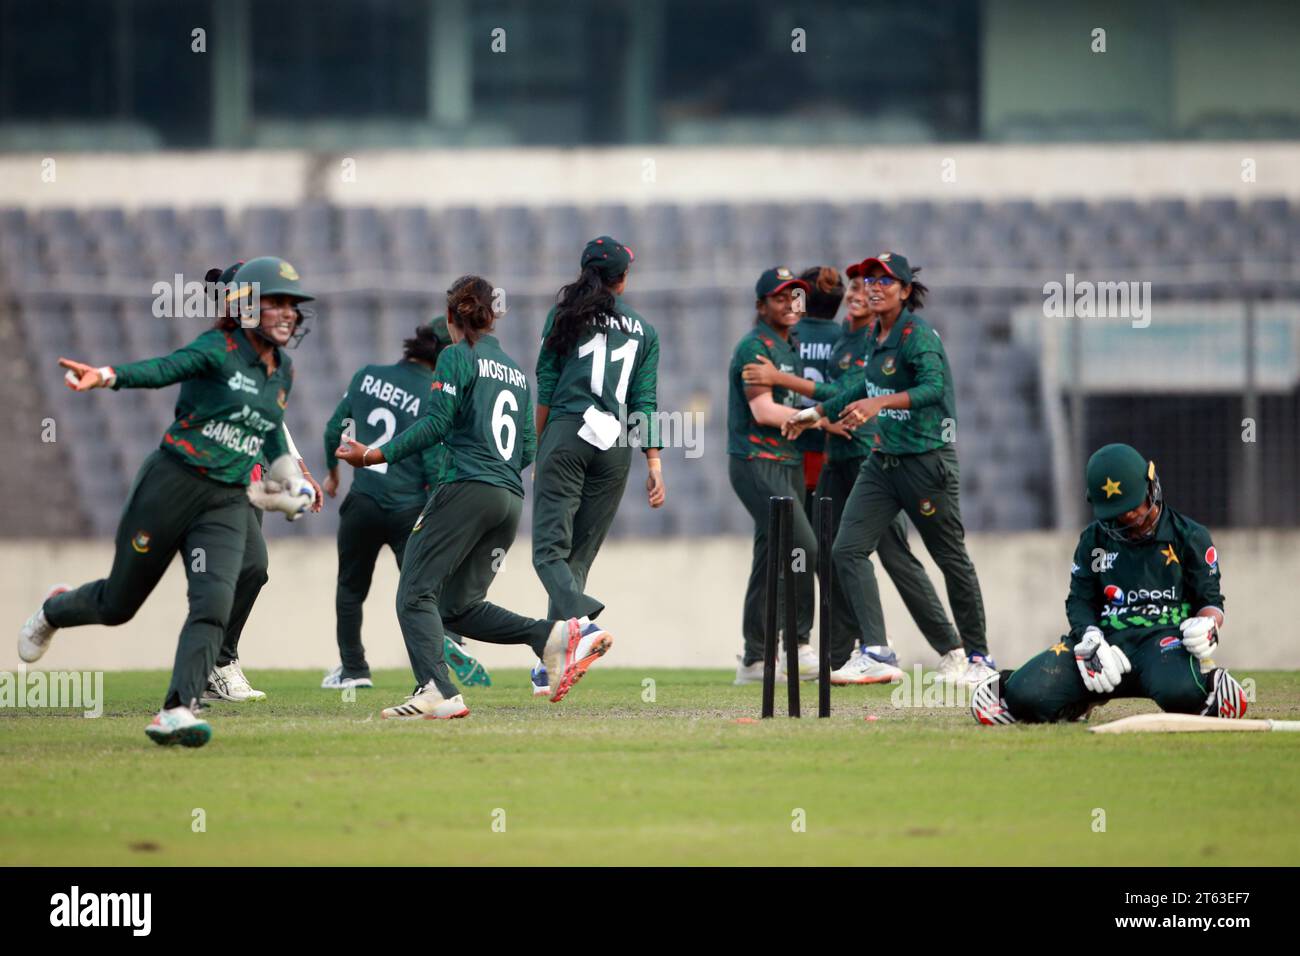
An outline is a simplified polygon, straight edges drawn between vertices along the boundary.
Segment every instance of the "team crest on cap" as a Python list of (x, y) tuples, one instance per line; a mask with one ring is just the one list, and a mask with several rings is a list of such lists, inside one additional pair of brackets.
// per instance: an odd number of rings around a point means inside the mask
[(776, 271), (777, 277), (784, 280), (793, 278), (793, 274), (788, 268), (783, 266), (784, 267), (778, 267)]
[(891, 356), (884, 360), (881, 370), (884, 375), (893, 375), (896, 371), (896, 364), (895, 357)]
[(298, 281), (301, 277), (294, 267), (288, 261), (282, 261), (279, 268), (279, 274), (281, 277), (291, 281)]
[(151, 535), (143, 530), (137, 532), (136, 536), (132, 539), (132, 547), (137, 553), (144, 554), (149, 553), (151, 546)]
[(937, 510), (930, 498), (922, 498), (919, 503), (918, 507), (921, 515), (926, 516), (931, 516), (935, 514)]
[(1122, 493), (1121, 490), (1120, 482), (1114, 480), (1107, 476), (1105, 484), (1102, 486), (1102, 490), (1106, 495), (1107, 499)]
[(889, 252), (884, 252), (876, 257), (879, 261), (884, 262), (889, 262), (892, 254)]

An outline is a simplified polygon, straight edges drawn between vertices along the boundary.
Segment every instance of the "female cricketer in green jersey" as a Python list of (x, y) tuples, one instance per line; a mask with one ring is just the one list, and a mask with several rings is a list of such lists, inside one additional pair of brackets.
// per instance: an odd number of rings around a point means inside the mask
[(553, 683), (552, 702), (561, 700), (597, 658), (607, 652), (613, 640), (605, 630), (583, 636), (576, 620), (535, 620), (486, 602), (487, 590), (515, 538), (523, 502), (522, 470), (533, 462), (536, 445), (530, 390), (525, 374), (494, 337), (493, 288), (479, 276), (463, 276), (448, 289), (447, 314), (453, 345), (442, 352), (437, 364), (429, 409), (418, 423), (380, 448), (371, 448), (345, 437), (336, 456), (358, 468), (384, 463), (396, 464), (442, 442), (447, 446), (447, 461), (436, 488), (413, 527), (402, 565), (397, 602), (399, 620), (417, 682), (416, 690), (404, 703), (381, 712), (387, 719), (447, 719), (467, 716), (469, 709), (449, 678), (443, 652), (444, 625), (488, 643), (526, 644), (545, 662)]
[(1116, 698), (1150, 698), (1165, 712), (1232, 718), (1244, 717), (1247, 707), (1246, 691), (1226, 669), (1215, 667), (1212, 658), (1224, 620), (1218, 553), (1206, 528), (1164, 504), (1155, 465), (1126, 444), (1110, 444), (1093, 453), (1085, 469), (1087, 495), (1096, 520), (1085, 528), (1076, 547), (1065, 606), (1071, 632), (1021, 667), (991, 677), (977, 687), (972, 698), (972, 714), (982, 725), (1083, 720), (1093, 708)]
[(178, 416), (137, 476), (118, 527), (114, 564), (108, 577), (50, 596), (21, 629), (19, 656), (30, 663), (44, 654), (56, 629), (90, 624), (119, 625), (130, 620), (157, 584), (176, 554), (182, 554), (188, 582), (189, 614), (180, 634), (171, 683), (162, 708), (145, 732), (158, 743), (201, 747), (211, 737), (210, 725), (193, 714), (213, 665), (231, 614), (248, 540), (250, 470), (265, 455), (272, 463), (272, 477), (285, 485), (262, 504), (290, 513), (305, 507), (315, 496), (290, 459), (281, 424), (293, 382), (292, 365), (284, 350), (304, 320), (298, 304), (312, 299), (300, 286), (298, 273), (288, 261), (267, 257), (250, 261), (241, 269), (240, 288), (257, 291), (259, 305), (242, 321), (253, 327), (236, 330), (211, 329), (169, 356), (111, 367), (60, 359), (71, 387), (80, 393), (95, 388), (163, 387), (183, 382), (177, 406)]
[(782, 372), (792, 373), (802, 367), (795, 328), (801, 316), (794, 306), (796, 290), (806, 297), (811, 287), (786, 267), (765, 270), (756, 283), (756, 317), (754, 326), (735, 346), (729, 368), (728, 433), (729, 481), (755, 524), (751, 569), (745, 594), (742, 620), (743, 654), (738, 661), (735, 684), (761, 681), (763, 666), (763, 614), (766, 595), (766, 550), (776, 543), (767, 541), (768, 501), (773, 496), (789, 496), (801, 503), (794, 511), (792, 544), (806, 556), (806, 564), (795, 572), (800, 679), (815, 678), (819, 661), (809, 645), (813, 609), (813, 581), (817, 550), (815, 535), (802, 505), (804, 494), (802, 454), (780, 431), (799, 400), (797, 393), (784, 388), (753, 385), (744, 382), (743, 367), (765, 356)]
[[(922, 565), (908, 546), (907, 520), (901, 510), (881, 536), (877, 555), (923, 635), (940, 656), (939, 679), (956, 680), (968, 667), (967, 657)], [(886, 683), (903, 676), (876, 605), (867, 604), (862, 610), (868, 631), (859, 634), (850, 592), (844, 587), (832, 588), (834, 606), (832, 642), (832, 684)], [(874, 334), (874, 318), (867, 304), (867, 289), (855, 266), (850, 266), (846, 325), (833, 347), (827, 375), (821, 381), (780, 372), (764, 358), (744, 369), (745, 382), (787, 388), (813, 399), (826, 399), (835, 392), (833, 383), (866, 367), (869, 338)], [(837, 528), (846, 500), (873, 447), (876, 431), (873, 422), (852, 430), (840, 423), (822, 419), (799, 439), (824, 435), (827, 452), (815, 493), (831, 499)], [(829, 267), (822, 267), (824, 272), (839, 274)]]
[[(400, 569), (411, 530), (437, 482), (446, 449), (439, 444), (399, 464), (377, 464), (357, 471), (341, 508), (337, 537), (336, 634), (341, 664), (326, 675), (320, 687), (327, 689), (373, 686), (361, 638), (363, 604), (370, 591), (375, 565), (382, 547), (389, 546)], [(336, 497), (340, 482), (335, 452), (346, 429), (363, 443), (377, 449), (416, 424), (432, 398), (434, 371), (440, 353), (451, 341), (445, 317), (417, 328), (414, 337), (404, 341), (403, 358), (395, 364), (369, 364), (356, 371), (325, 429), (325, 453), (328, 471), (324, 488), (331, 498)], [(490, 684), (486, 669), (449, 638), (444, 651), (463, 684)]]
[[(579, 278), (562, 288), (545, 322), (536, 371), (538, 395), (536, 430), (541, 439), (534, 474), (532, 537), (534, 567), (549, 596), (547, 617), (558, 619), (577, 618), (585, 635), (601, 629), (594, 621), (605, 604), (584, 592), (592, 564), (615, 517), (629, 475), (632, 443), (641, 445), (648, 469), (646, 491), (650, 507), (659, 508), (666, 500), (656, 425), (659, 345), (657, 330), (622, 299), (633, 251), (607, 235), (589, 241), (581, 254)], [(549, 676), (540, 662), (531, 675), (535, 694), (547, 693)], [(627, 432), (640, 420), (647, 424), (633, 437)]]
[[(236, 587), (230, 618), (202, 699), (206, 702), (223, 700), (230, 702), (260, 701), (266, 698), (265, 693), (252, 687), (240, 664), (239, 646), (243, 631), (260, 592), (269, 579), (269, 557), (262, 528), (262, 510), (250, 500), (249, 506), (252, 519), (249, 523), (243, 564)], [(224, 303), (226, 290), (234, 288), (235, 275), (246, 262), (241, 260), (225, 269), (216, 268), (209, 270), (205, 278), (215, 296), (214, 303)], [(296, 461), (304, 479), (312, 486), (315, 498), (309, 510), (318, 514), (323, 506), (323, 491), (315, 481), (297, 449), (285, 421), (282, 426), (290, 458)], [(236, 331), (239, 327), (239, 309), (236, 300), (223, 304), (223, 317), (216, 326), (224, 331)], [(264, 457), (250, 472), (250, 489), (260, 488), (270, 464)], [(308, 331), (300, 322), (288, 347), (293, 348)], [(295, 521), (301, 513), (285, 514), (286, 520)]]
[(906, 512), (943, 574), (956, 624), (969, 661), (958, 682), (974, 686), (995, 672), (987, 647), (982, 596), (975, 570), (966, 549), (959, 505), (959, 475), (955, 449), (956, 411), (951, 372), (940, 337), (918, 314), (926, 292), (904, 255), (887, 252), (860, 262), (854, 269), (867, 287), (867, 306), (875, 319), (875, 334), (869, 338), (865, 367), (837, 383), (833, 396), (790, 417), (781, 431), (793, 438), (823, 417), (842, 420), (852, 428), (874, 421), (873, 451), (858, 474), (847, 499), (833, 547), (834, 565), (840, 586), (861, 599), (851, 604), (860, 633), (871, 634), (871, 618), (879, 619), (879, 591), (870, 557), (901, 510)]

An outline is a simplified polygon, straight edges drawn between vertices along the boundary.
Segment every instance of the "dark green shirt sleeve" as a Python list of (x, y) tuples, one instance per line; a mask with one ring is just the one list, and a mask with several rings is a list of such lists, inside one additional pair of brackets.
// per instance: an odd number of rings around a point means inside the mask
[(449, 348), (442, 352), (438, 359), (429, 410), (418, 423), (404, 431), (384, 447), (385, 461), (396, 463), (411, 455), (441, 443), (449, 431), (466, 389), (474, 379), (474, 370), (462, 350)]
[(944, 395), (945, 384), (944, 373), (945, 359), (937, 335), (933, 330), (928, 329), (912, 337), (909, 359), (913, 369), (916, 384), (908, 390), (912, 409), (918, 409), (940, 402)]
[(561, 358), (545, 344), (554, 323), (555, 311), (554, 306), (546, 317), (542, 337), (542, 342), (535, 371), (535, 377), (537, 385), (537, 405), (550, 407), (554, 391), (560, 375), (562, 363)]
[(351, 396), (357, 385), (357, 375), (354, 376), (347, 390), (334, 411), (325, 428), (324, 439), (325, 458), (327, 470), (333, 470), (337, 465), (335, 451), (339, 446), (344, 428), (344, 422), (351, 417)]
[(187, 345), (169, 355), (115, 366), (116, 379), (112, 388), (163, 388), (179, 382), (201, 377), (219, 368), (224, 364), (226, 352), (226, 336), (218, 330), (209, 330)]
[(824, 398), (820, 395), (813, 396), (822, 404), (824, 415), (833, 421), (838, 419), (847, 405), (866, 396), (866, 369), (852, 372), (833, 383), (817, 386), (818, 390), (824, 388), (829, 390), (829, 396)]
[(1074, 554), (1068, 595), (1065, 602), (1071, 640), (1076, 643), (1081, 639), (1083, 631), (1088, 627), (1099, 625), (1098, 609), (1101, 605), (1100, 586), (1098, 576), (1092, 569), (1093, 558), (1092, 553), (1094, 538), (1088, 530), (1081, 537)]
[[(1208, 530), (1197, 524), (1191, 528), (1185, 540), (1184, 552), (1181, 558), (1186, 584), (1185, 592), (1191, 607), (1191, 614), (1196, 615), (1202, 608), (1213, 607), (1223, 611), (1224, 605), (1217, 556)], [(1214, 558), (1213, 563), (1208, 562), (1207, 558)]]
[(520, 467), (521, 471), (533, 463), (536, 457), (537, 438), (533, 413), (532, 401), (530, 392), (525, 392), (524, 405), (520, 425), (522, 432), (521, 462)]
[(657, 414), (657, 370), (659, 359), (659, 343), (657, 333), (652, 330), (646, 341), (646, 350), (634, 376), (629, 393), (628, 408), (629, 415), (639, 413), (645, 416), (646, 432), (641, 448), (646, 449), (651, 448), (662, 449), (659, 432)]

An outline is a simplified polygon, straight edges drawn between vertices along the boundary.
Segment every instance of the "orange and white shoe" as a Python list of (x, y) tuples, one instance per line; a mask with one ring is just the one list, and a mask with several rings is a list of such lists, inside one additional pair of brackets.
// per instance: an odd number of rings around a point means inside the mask
[(863, 648), (840, 668), (831, 673), (830, 682), (835, 685), (845, 685), (887, 683), (904, 678), (904, 673), (897, 665), (897, 657), (891, 648), (883, 646), (872, 646)]
[(576, 619), (556, 622), (544, 650), (543, 659), (552, 688), (550, 702), (559, 702), (583, 676), (592, 664), (609, 650), (613, 642), (611, 634), (592, 622), (582, 629)]
[[(27, 663), (34, 663), (44, 655), (57, 629), (47, 621), (43, 610), (44, 602), (29, 618), (21, 629), (18, 642), (18, 654), (21, 660)], [(45, 601), (70, 589), (67, 585), (56, 585), (47, 593)]]
[(471, 713), (460, 694), (448, 699), (439, 692), (432, 681), (408, 697), (405, 703), (394, 707), (384, 709), (380, 716), (385, 719), (411, 720), (420, 719), (453, 719), (466, 717)]

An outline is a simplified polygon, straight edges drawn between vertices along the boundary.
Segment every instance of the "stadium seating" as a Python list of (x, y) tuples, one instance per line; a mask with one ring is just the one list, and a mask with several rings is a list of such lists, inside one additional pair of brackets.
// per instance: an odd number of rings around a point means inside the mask
[[(781, 204), (450, 209), (335, 207), (315, 202), (292, 208), (252, 207), (237, 215), (217, 207), (22, 211), (0, 208), (0, 329), (21, 360), (6, 356), (20, 380), (5, 383), (5, 397), (25, 389), (60, 423), (63, 461), (82, 507), (82, 527), (101, 535), (111, 534), (135, 469), (170, 418), (172, 392), (75, 397), (64, 388), (54, 363), (64, 353), (106, 363), (161, 354), (198, 335), (206, 320), (181, 316), (154, 318), (153, 283), (181, 273), (190, 282), (238, 257), (280, 253), (295, 262), (318, 299), (310, 305), (311, 331), (293, 357), (301, 373), (286, 417), (313, 470), (323, 471), (322, 430), (353, 370), (366, 362), (396, 360), (404, 337), (437, 311), (446, 285), (461, 272), (480, 271), (506, 292), (508, 314), (499, 327), (504, 346), (531, 370), (544, 317), (560, 285), (572, 279), (583, 240), (604, 232), (629, 241), (638, 254), (627, 297), (661, 331), (660, 404), (664, 410), (703, 414), (703, 455), (687, 463), (680, 448), (666, 452), (671, 508), (655, 515), (642, 505), (642, 469), (637, 465), (613, 535), (745, 533), (750, 523), (728, 487), (725, 456), (726, 369), (732, 347), (752, 322), (752, 282), (769, 265), (846, 264), (887, 247), (907, 252), (932, 290), (926, 313), (946, 340), (957, 386), (964, 507), (970, 529), (1033, 529), (1050, 523), (1047, 440), (1039, 396), (1037, 356), (1011, 334), (1011, 312), (1042, 300), (1042, 283), (1071, 272), (1127, 279), (1141, 273), (1164, 278), (1155, 293), (1166, 300), (1223, 296), (1223, 266), (1238, 264), (1269, 298), (1297, 295), (1294, 260), (1300, 249), (1300, 215), (1285, 199), (1264, 198), (1246, 205), (1227, 198), (1200, 201), (929, 202)], [(336, 526), (336, 507), (317, 520), (267, 523), (271, 534), (330, 534)], [(28, 460), (5, 469), (36, 467)]]

